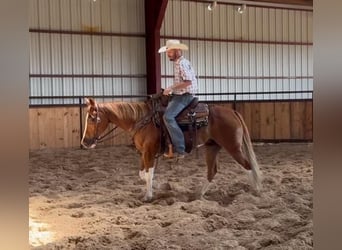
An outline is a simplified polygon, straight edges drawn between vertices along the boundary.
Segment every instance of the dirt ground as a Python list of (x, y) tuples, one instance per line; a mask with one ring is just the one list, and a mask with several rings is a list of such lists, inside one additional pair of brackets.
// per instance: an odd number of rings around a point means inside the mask
[(139, 165), (139, 155), (131, 146), (99, 147), (93, 150), (69, 149), (39, 150), (30, 152), (29, 171), (30, 245), (32, 249), (186, 249), (232, 249), (236, 250), (251, 249), (313, 249), (313, 164), (312, 155), (313, 143), (282, 143), (280, 144), (255, 144), (254, 149), (264, 178), (262, 191), (258, 194), (253, 190), (246, 172), (224, 150), (219, 153), (219, 168), (212, 185), (203, 199), (199, 200), (192, 199), (194, 193), (199, 190), (206, 177), (206, 169), (202, 148), (197, 159), (195, 151), (181, 164), (160, 159), (154, 178), (154, 199), (150, 204), (141, 201), (145, 191), (145, 183), (138, 177)]

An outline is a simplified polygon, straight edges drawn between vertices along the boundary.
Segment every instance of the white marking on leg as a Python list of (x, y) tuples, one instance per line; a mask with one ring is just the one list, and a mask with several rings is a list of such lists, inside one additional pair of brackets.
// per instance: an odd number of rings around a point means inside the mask
[(144, 181), (146, 181), (145, 172), (146, 174), (145, 170), (140, 170), (139, 173), (139, 177)]
[(253, 188), (258, 192), (262, 191), (261, 190), (261, 178), (259, 174), (258, 176), (258, 173), (252, 170), (248, 170), (247, 173), (248, 171), (248, 176)]
[(154, 171), (154, 167), (150, 168), (149, 168), (148, 172), (145, 174), (146, 180), (146, 189), (147, 189), (144, 199), (146, 201), (148, 201), (152, 199), (153, 192), (152, 187), (153, 183)]
[(202, 187), (200, 195), (201, 195), (201, 197), (206, 193), (209, 188), (209, 187), (211, 183), (212, 182), (210, 182), (207, 180), (206, 179)]

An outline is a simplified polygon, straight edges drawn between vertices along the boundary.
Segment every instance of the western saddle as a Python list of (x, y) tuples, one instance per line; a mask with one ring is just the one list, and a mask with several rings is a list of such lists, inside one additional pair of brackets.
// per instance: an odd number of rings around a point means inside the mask
[[(199, 102), (198, 97), (194, 97), (190, 104), (182, 110), (176, 118), (178, 124), (183, 132), (185, 141), (185, 151), (189, 154), (193, 148), (197, 146), (197, 129), (208, 125), (209, 108), (207, 104)], [(169, 101), (172, 96), (166, 96), (161, 93), (159, 94), (151, 95), (152, 105), (152, 109), (154, 113), (153, 122), (161, 128), (161, 151), (163, 152), (168, 151), (168, 156), (173, 156), (173, 148), (168, 131), (164, 123), (163, 119), (163, 115)]]

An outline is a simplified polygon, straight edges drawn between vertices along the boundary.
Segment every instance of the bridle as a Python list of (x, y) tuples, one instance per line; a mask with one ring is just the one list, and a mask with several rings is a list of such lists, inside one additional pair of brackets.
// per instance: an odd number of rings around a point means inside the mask
[[(95, 116), (91, 114), (89, 110), (87, 111), (86, 116), (85, 123), (85, 127), (83, 135), (81, 142), (81, 145), (85, 148), (92, 148), (96, 147), (97, 143), (100, 143), (109, 140), (118, 136), (125, 132), (126, 131), (123, 131), (114, 135), (110, 137), (108, 137), (112, 132), (118, 128), (118, 126), (117, 125), (103, 135), (99, 135), (98, 130), (98, 125), (101, 121), (99, 114), (101, 111), (99, 106), (96, 102), (95, 107), (96, 114)], [(155, 106), (155, 102), (153, 102), (152, 108), (152, 112), (146, 115), (138, 122), (135, 125), (130, 132), (133, 139), (135, 135), (142, 127), (143, 127), (147, 125), (152, 120), (155, 124), (157, 118), (155, 117), (157, 113), (157, 110)], [(89, 115), (93, 121), (94, 123), (95, 121), (95, 132), (93, 138), (90, 139), (91, 143), (90, 147), (84, 144), (84, 140), (86, 131), (87, 129), (88, 121)]]
[(96, 104), (96, 116), (93, 115), (88, 112), (90, 111), (87, 112), (85, 121), (86, 119), (85, 127), (81, 143), (81, 145), (85, 147), (86, 148), (88, 148), (89, 147), (85, 145), (83, 141), (84, 139), (88, 123), (88, 119), (90, 115), (91, 119), (95, 122), (95, 131), (94, 136), (91, 140), (92, 143), (91, 148), (95, 147), (97, 144), (111, 139), (117, 136), (122, 133), (114, 135), (110, 137), (106, 137), (110, 134), (119, 127), (116, 124), (113, 128), (103, 135), (102, 136), (98, 134), (98, 125), (101, 121), (101, 119), (99, 115), (100, 111), (98, 104)]

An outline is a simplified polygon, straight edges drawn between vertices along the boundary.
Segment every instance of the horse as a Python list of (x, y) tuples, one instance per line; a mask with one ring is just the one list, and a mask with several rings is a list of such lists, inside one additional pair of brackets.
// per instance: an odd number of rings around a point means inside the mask
[[(136, 149), (141, 153), (140, 162), (140, 169), (139, 174), (140, 178), (146, 182), (146, 192), (143, 201), (147, 202), (153, 200), (153, 192), (152, 187), (154, 172), (157, 165), (161, 150), (162, 136), (161, 129), (156, 120), (159, 111), (152, 105), (150, 101), (140, 102), (117, 102), (97, 103), (93, 98), (85, 98), (86, 108), (86, 112), (84, 132), (81, 141), (81, 146), (87, 149), (96, 147), (96, 145), (109, 125), (113, 124), (130, 134)], [(233, 109), (218, 105), (210, 105), (206, 124), (200, 127), (196, 133), (196, 142), (205, 147), (205, 154), (207, 169), (207, 178), (205, 182), (197, 195), (202, 198), (207, 191), (217, 171), (218, 166), (217, 155), (222, 147), (249, 173), (250, 179), (255, 190), (259, 192), (261, 188), (262, 177), (253, 148), (247, 127), (241, 115)]]

